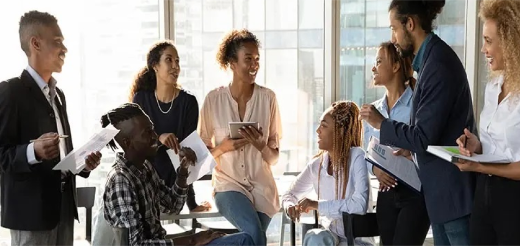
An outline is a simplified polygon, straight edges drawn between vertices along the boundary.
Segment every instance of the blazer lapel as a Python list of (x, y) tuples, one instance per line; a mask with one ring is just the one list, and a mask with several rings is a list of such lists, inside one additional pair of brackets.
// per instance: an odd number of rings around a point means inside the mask
[(37, 105), (43, 105), (43, 107), (45, 107), (49, 114), (53, 113), (53, 110), (47, 99), (40, 88), (36, 82), (29, 73), (25, 70), (24, 70), (21, 76), (21, 81), (28, 89), (32, 95), (32, 98), (37, 101)]

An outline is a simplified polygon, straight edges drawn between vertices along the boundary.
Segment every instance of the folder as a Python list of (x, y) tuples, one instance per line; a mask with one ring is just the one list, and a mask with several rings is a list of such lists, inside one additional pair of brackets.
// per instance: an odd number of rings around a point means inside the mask
[(393, 153), (394, 149), (388, 146), (382, 145), (379, 142), (379, 138), (371, 137), (365, 157), (365, 160), (376, 166), (398, 180), (403, 184), (411, 188), (420, 194), (422, 185), (418, 175), (418, 172), (415, 163), (402, 156), (395, 156)]
[(512, 162), (507, 158), (502, 156), (487, 154), (474, 154), (470, 157), (460, 154), (458, 146), (428, 146), (427, 151), (432, 154), (449, 162), (455, 163), (460, 161), (460, 159), (487, 164), (508, 164)]

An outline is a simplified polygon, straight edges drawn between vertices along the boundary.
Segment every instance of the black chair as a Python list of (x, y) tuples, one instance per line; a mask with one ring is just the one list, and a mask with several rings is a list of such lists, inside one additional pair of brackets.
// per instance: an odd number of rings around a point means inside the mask
[(85, 219), (86, 227), (86, 239), (90, 244), (91, 242), (92, 224), (92, 208), (94, 204), (96, 188), (94, 187), (79, 187), (76, 189), (77, 199), (77, 207), (84, 207), (86, 210), (86, 221)]
[(114, 240), (112, 244), (114, 246), (128, 246), (130, 245), (129, 240), (129, 232), (128, 228), (118, 228), (112, 227), (112, 230), (114, 234)]
[[(305, 235), (308, 230), (313, 229), (319, 228), (320, 224), (319, 226), (318, 214), (316, 210), (315, 210), (313, 214), (314, 214), (314, 219), (313, 224), (309, 224), (299, 223), (301, 224), (302, 232), (302, 241)], [(291, 219), (290, 230), (291, 237), (290, 240), (290, 244), (291, 246), (295, 246), (296, 244), (296, 238), (295, 221), (294, 223)], [(287, 216), (285, 213), (281, 216)]]
[(342, 213), (345, 235), (347, 239), (347, 244), (350, 246), (354, 246), (354, 239), (360, 237), (372, 237), (379, 236), (379, 233), (377, 220), (376, 213), (367, 213), (364, 215), (351, 214), (344, 212)]

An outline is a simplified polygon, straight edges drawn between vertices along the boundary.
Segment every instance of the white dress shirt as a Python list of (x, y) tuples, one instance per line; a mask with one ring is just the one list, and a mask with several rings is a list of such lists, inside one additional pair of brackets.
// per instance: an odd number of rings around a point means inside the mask
[[(336, 178), (328, 174), (327, 169), (329, 165), (329, 156), (327, 152), (320, 157), (313, 159), (298, 176), (282, 199), (284, 208), (294, 205), (312, 191), (315, 191), (319, 195), (318, 208), (318, 212), (320, 216), (321, 224), (339, 237), (345, 240), (345, 236), (342, 218), (342, 213), (347, 212), (351, 214), (364, 214), (367, 212), (369, 191), (369, 184), (366, 161), (364, 160), (365, 153), (361, 147), (354, 147), (350, 149), (350, 165), (349, 178), (346, 189), (345, 198), (337, 201), (335, 191)], [(318, 173), (320, 167), (321, 169), (319, 191), (318, 190)]]
[[(57, 94), (56, 89), (56, 83), (57, 83), (55, 79), (51, 77), (49, 83), (46, 83), (41, 77), (31, 66), (27, 66), (26, 70), (36, 82), (51, 105), (54, 111), (57, 126), (58, 134), (63, 136), (64, 132), (63, 127), (59, 115), (60, 115), (54, 100)], [(36, 159), (34, 148), (34, 143), (30, 143), (27, 148), (27, 159), (29, 164), (36, 164), (41, 162)], [(66, 150), (65, 140), (60, 139), (60, 159), (64, 158), (66, 154), (65, 150)]]
[(484, 154), (491, 154), (506, 157), (512, 162), (520, 161), (520, 138), (518, 133), (520, 132), (520, 98), (515, 98), (515, 96), (509, 94), (498, 104), (498, 97), (502, 90), (502, 86), (504, 82), (503, 77), (500, 76), (495, 79), (486, 85), (485, 94), (485, 101), (483, 109), (480, 116), (480, 139), (482, 146), (482, 150)]

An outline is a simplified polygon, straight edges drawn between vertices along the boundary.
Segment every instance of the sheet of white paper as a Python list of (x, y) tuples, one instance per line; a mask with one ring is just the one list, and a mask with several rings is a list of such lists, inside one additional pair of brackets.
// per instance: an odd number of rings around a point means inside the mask
[(403, 182), (407, 184), (417, 191), (421, 191), (421, 183), (414, 162), (411, 161), (401, 156), (394, 156), (393, 153), (394, 150), (388, 146), (383, 145), (379, 144), (379, 139), (372, 137), (370, 141), (368, 146), (368, 150), (366, 154), (366, 159), (373, 164), (378, 166), (387, 172), (396, 177)]
[[(190, 166), (189, 169), (190, 174), (187, 180), (187, 184), (191, 184), (205, 175), (212, 171), (216, 164), (216, 162), (211, 153), (200, 137), (196, 131), (193, 132), (181, 142), (179, 143), (181, 147), (188, 147), (192, 149), (195, 153), (197, 157), (197, 162), (194, 166)], [(176, 170), (179, 168), (180, 164), (179, 156), (172, 150), (168, 148), (167, 152)]]
[(120, 131), (111, 126), (102, 129), (91, 137), (84, 145), (79, 148), (72, 151), (57, 164), (52, 170), (61, 170), (70, 171), (75, 174), (79, 173), (85, 166), (85, 158), (93, 152), (99, 151), (107, 145), (109, 141), (113, 139), (117, 134)]

